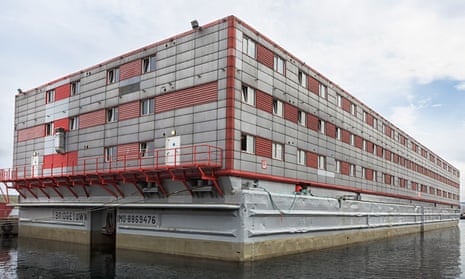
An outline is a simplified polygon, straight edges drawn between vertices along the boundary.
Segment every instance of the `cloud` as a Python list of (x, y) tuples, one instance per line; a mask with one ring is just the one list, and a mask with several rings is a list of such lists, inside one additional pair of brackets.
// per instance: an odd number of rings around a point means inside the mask
[(465, 81), (463, 81), (461, 82), (456, 85), (455, 86), (456, 90), (461, 91), (465, 91)]

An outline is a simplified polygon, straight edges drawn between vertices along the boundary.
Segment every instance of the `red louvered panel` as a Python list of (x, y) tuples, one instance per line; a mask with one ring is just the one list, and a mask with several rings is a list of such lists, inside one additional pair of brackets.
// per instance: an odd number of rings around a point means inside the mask
[(308, 89), (313, 93), (317, 95), (319, 95), (319, 82), (317, 80), (310, 76), (308, 76)]
[(257, 109), (259, 109), (269, 113), (272, 113), (273, 111), (273, 97), (270, 95), (264, 92), (257, 90), (256, 91), (256, 105)]
[(256, 149), (255, 151), (257, 156), (267, 157), (268, 158), (272, 158), (272, 144), (271, 140), (260, 137), (256, 137)]
[(341, 129), (342, 137), (342, 142), (347, 143), (345, 144), (350, 144), (350, 132), (344, 129)]
[(391, 175), (390, 175), (386, 173), (385, 172), (384, 177), (385, 184), (389, 184), (390, 186), (391, 182)]
[(377, 155), (378, 157), (382, 157), (383, 155), (383, 148), (379, 146), (377, 146)]
[(412, 190), (417, 191), (418, 189), (418, 183), (416, 182), (412, 182), (411, 185)]
[(65, 84), (56, 88), (55, 91), (55, 101), (58, 101), (69, 97), (70, 95), (70, 84), (68, 83), (66, 84)]
[(355, 146), (360, 149), (362, 149), (363, 145), (363, 140), (360, 136), (356, 135), (355, 138)]
[(400, 185), (398, 185), (402, 188), (405, 188), (406, 186), (406, 180), (402, 178), (399, 179)]
[(37, 126), (31, 127), (24, 129), (18, 131), (18, 142), (24, 141), (37, 138), (44, 137), (45, 135), (45, 129), (43, 125), (39, 125)]
[(366, 143), (366, 151), (369, 153), (373, 153), (374, 145), (372, 142), (368, 141)]
[(327, 122), (326, 123), (326, 135), (332, 138), (336, 138), (336, 126), (334, 124)]
[(385, 150), (385, 160), (386, 160), (390, 161), (391, 159), (391, 151), (387, 150)]
[(318, 125), (319, 120), (316, 116), (309, 113), (308, 115), (307, 113), (307, 128), (308, 128), (314, 131), (319, 131), (319, 123)]
[(139, 158), (139, 143), (129, 143), (127, 144), (122, 144), (117, 146), (117, 154), (118, 160), (124, 160), (124, 158), (129, 159)]
[(307, 160), (306, 164), (307, 164), (308, 167), (313, 168), (318, 168), (318, 154), (311, 152), (307, 152), (306, 156)]
[(138, 59), (127, 63), (120, 66), (120, 80), (124, 80), (130, 78), (140, 75), (141, 75), (142, 66), (141, 63), (142, 59)]
[[(69, 130), (69, 118), (62, 118), (64, 119), (59, 119), (54, 121), (54, 128), (64, 128), (66, 132), (67, 131)], [(53, 134), (55, 134), (55, 131), (53, 131)]]
[(96, 111), (80, 115), (79, 118), (79, 127), (80, 129), (94, 126), (99, 125), (103, 125), (105, 122), (105, 111), (104, 109)]
[(393, 153), (393, 162), (397, 164), (399, 163), (399, 155), (395, 153)]
[(351, 103), (347, 98), (343, 97), (342, 98), (342, 109), (345, 111), (350, 113), (351, 111)]
[(341, 174), (345, 175), (349, 175), (349, 163), (347, 162), (341, 161), (340, 164), (340, 170)]
[(265, 47), (259, 44), (257, 44), (257, 61), (268, 67), (272, 69), (274, 68), (274, 54), (272, 51)]
[(366, 123), (371, 126), (373, 127), (374, 125), (374, 120), (373, 116), (369, 113), (366, 113)]
[(386, 125), (385, 128), (385, 135), (388, 135), (386, 136), (391, 137), (391, 127)]
[(119, 105), (118, 110), (118, 120), (124, 120), (134, 118), (136, 118), (140, 116), (140, 103), (139, 101), (135, 101), (133, 102), (127, 103)]
[(284, 103), (284, 117), (285, 119), (294, 123), (297, 123), (298, 119), (298, 112), (297, 107), (294, 106), (287, 103)]
[(205, 84), (180, 90), (155, 97), (155, 112), (158, 113), (191, 106), (197, 105), (204, 104), (217, 101), (218, 95), (218, 84), (217, 81)]
[(369, 181), (373, 180), (373, 170), (371, 169), (365, 169), (365, 179), (367, 180), (371, 180)]
[(43, 160), (43, 168), (46, 169), (56, 168), (67, 167), (75, 165), (77, 165), (78, 156), (78, 152), (76, 151), (72, 151), (64, 154), (54, 154), (44, 155)]

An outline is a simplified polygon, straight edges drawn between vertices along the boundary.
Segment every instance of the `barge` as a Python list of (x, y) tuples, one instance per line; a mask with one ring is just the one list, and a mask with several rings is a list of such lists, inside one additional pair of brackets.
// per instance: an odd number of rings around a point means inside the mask
[(230, 16), (204, 25), (192, 20), (190, 30), (63, 77), (16, 95), (14, 154), (13, 168), (0, 171), (0, 182), (20, 195), (19, 236), (74, 242), (94, 246), (108, 243), (118, 249), (130, 249), (234, 261), (248, 261), (434, 229), (456, 226), (459, 219), (459, 170), (320, 73), (235, 16)]

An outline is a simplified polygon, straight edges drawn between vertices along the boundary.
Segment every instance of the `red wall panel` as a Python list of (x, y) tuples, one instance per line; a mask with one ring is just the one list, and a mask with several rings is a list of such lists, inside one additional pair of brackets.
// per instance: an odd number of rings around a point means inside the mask
[(117, 146), (117, 156), (118, 160), (130, 159), (134, 159), (139, 157), (139, 143), (129, 143), (127, 144), (121, 144)]
[(373, 127), (374, 125), (374, 119), (372, 115), (371, 114), (367, 112), (366, 115), (366, 123), (371, 126)]
[[(54, 129), (59, 128), (64, 128), (66, 132), (67, 131), (69, 130), (69, 118), (62, 118), (64, 119), (59, 119), (54, 121)], [(55, 131), (53, 131), (53, 134), (55, 134)]]
[(98, 125), (102, 125), (105, 124), (105, 109), (104, 109), (96, 111), (87, 113), (80, 115), (79, 120), (79, 127), (80, 129), (94, 126)]
[(138, 59), (127, 63), (120, 66), (120, 80), (123, 80), (140, 75), (141, 75), (142, 68), (141, 59)]
[(314, 131), (319, 131), (318, 124), (319, 119), (315, 115), (309, 114), (307, 114), (307, 128), (308, 128)]
[(360, 136), (356, 135), (355, 138), (355, 146), (360, 149), (362, 149), (363, 145), (363, 140)]
[(326, 123), (326, 135), (332, 138), (336, 138), (336, 126), (334, 124), (327, 122)]
[(345, 111), (350, 113), (351, 111), (351, 103), (347, 98), (343, 97), (342, 98), (342, 109)]
[(76, 151), (71, 151), (73, 152), (68, 152), (64, 154), (55, 154), (45, 155), (43, 159), (43, 169), (47, 169), (65, 167), (69, 167), (75, 165), (77, 165), (78, 156), (78, 152)]
[(307, 160), (306, 164), (307, 164), (308, 167), (315, 168), (315, 169), (318, 168), (318, 154), (311, 152), (307, 152), (306, 156)]
[(383, 148), (379, 146), (377, 146), (377, 151), (376, 152), (378, 157), (382, 157), (383, 155), (383, 151), (382, 153)]
[(66, 84), (65, 84), (56, 88), (55, 91), (55, 101), (58, 101), (69, 97), (70, 95), (70, 84), (68, 83)]
[(119, 105), (118, 110), (118, 120), (124, 120), (129, 119), (136, 118), (140, 116), (140, 103), (139, 101), (135, 101), (133, 102), (127, 103)]
[(268, 67), (272, 69), (274, 68), (274, 54), (272, 51), (265, 47), (259, 44), (257, 44), (257, 61)]
[(260, 137), (256, 137), (256, 149), (255, 151), (257, 156), (267, 157), (268, 158), (272, 158), (272, 142), (271, 140)]
[(256, 105), (257, 109), (259, 109), (269, 113), (272, 113), (273, 111), (273, 97), (270, 95), (264, 92), (257, 90), (256, 91)]
[(319, 95), (319, 82), (317, 80), (310, 76), (308, 76), (308, 89), (313, 93), (317, 95)]
[(347, 143), (345, 144), (350, 144), (350, 132), (344, 129), (341, 129), (342, 137), (342, 142)]
[(37, 138), (44, 137), (45, 135), (45, 130), (44, 125), (40, 125), (36, 126), (23, 129), (17, 131), (18, 135), (17, 141), (19, 142)]
[(372, 142), (368, 141), (366, 143), (366, 151), (369, 153), (373, 153), (374, 145)]
[(297, 123), (298, 117), (297, 115), (298, 113), (297, 107), (294, 106), (287, 103), (284, 103), (284, 117), (285, 119), (294, 123)]
[(371, 180), (369, 181), (373, 180), (373, 170), (371, 169), (365, 169), (365, 179), (367, 180)]
[(155, 97), (155, 112), (158, 113), (186, 107), (208, 103), (217, 101), (218, 95), (218, 85), (217, 81), (209, 83), (184, 89), (170, 93), (163, 94)]
[(347, 162), (341, 161), (340, 164), (340, 170), (341, 174), (345, 175), (349, 175), (349, 163)]

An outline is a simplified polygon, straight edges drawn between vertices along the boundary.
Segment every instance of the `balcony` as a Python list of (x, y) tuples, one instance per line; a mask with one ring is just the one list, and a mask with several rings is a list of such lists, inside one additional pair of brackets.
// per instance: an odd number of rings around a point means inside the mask
[[(169, 149), (160, 149), (142, 152), (118, 154), (116, 158), (108, 156), (104, 157), (82, 158), (74, 162), (56, 165), (52, 163), (31, 165), (0, 170), (0, 182), (4, 183), (8, 189), (14, 189), (24, 198), (32, 197), (39, 198), (39, 192), (50, 199), (52, 195), (45, 189), (52, 189), (59, 197), (64, 198), (64, 189), (77, 198), (79, 197), (75, 187), (81, 187), (86, 196), (90, 196), (88, 188), (95, 185), (100, 187), (116, 198), (125, 196), (119, 185), (123, 183), (132, 184), (143, 197), (145, 194), (140, 183), (155, 183), (161, 196), (168, 197), (169, 193), (163, 184), (163, 180), (168, 179), (181, 182), (191, 194), (200, 189), (189, 184), (189, 180), (196, 179), (207, 181), (221, 197), (224, 193), (217, 181), (215, 170), (222, 168), (222, 162), (223, 152), (221, 148), (209, 145), (193, 145)], [(200, 186), (200, 188), (207, 188), (207, 186)], [(26, 191), (31, 195), (25, 195)]]

